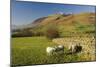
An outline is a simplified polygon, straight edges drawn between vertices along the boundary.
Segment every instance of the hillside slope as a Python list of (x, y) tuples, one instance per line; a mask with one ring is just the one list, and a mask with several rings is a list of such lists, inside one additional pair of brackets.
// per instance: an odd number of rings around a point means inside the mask
[(44, 17), (39, 18), (34, 21), (30, 24), (22, 26), (21, 25), (21, 30), (23, 27), (23, 31), (25, 29), (26, 30), (30, 30), (34, 33), (35, 33), (39, 32), (44, 34), (48, 28), (55, 28), (59, 31), (61, 36), (67, 36), (68, 35), (75, 36), (75, 34), (81, 35), (79, 34), (82, 33), (93, 33), (95, 36), (95, 27), (96, 23), (95, 18), (96, 20), (95, 15), (97, 14), (93, 13), (82, 13), (78, 14), (54, 14)]
[(79, 22), (85, 24), (95, 24), (95, 13), (82, 13), (78, 14), (58, 14), (50, 15), (50, 16), (37, 19), (33, 22), (33, 24), (36, 23), (40, 23), (40, 25), (47, 25), (52, 23), (55, 24), (68, 25), (73, 24), (73, 21)]

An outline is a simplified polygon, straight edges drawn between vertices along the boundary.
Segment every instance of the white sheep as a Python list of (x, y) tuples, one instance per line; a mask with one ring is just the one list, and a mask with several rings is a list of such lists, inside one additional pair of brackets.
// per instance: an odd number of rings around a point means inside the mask
[(80, 52), (82, 49), (82, 45), (81, 47), (80, 43), (74, 43), (69, 45), (69, 49), (71, 52), (72, 53)]
[(48, 55), (52, 55), (54, 53), (62, 52), (63, 54), (64, 50), (64, 46), (60, 45), (58, 46), (52, 47), (48, 47), (47, 46), (46, 51)]
[(52, 55), (53, 53), (56, 49), (53, 47), (48, 47), (47, 46), (46, 51), (48, 55)]
[(68, 49), (72, 52), (70, 53), (75, 53), (75, 46), (77, 45), (69, 45), (69, 48)]

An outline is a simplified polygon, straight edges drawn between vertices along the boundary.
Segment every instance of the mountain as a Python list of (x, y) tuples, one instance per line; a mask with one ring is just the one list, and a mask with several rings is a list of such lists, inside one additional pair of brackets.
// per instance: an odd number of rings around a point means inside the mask
[[(62, 17), (67, 17), (71, 15), (72, 14), (63, 14), (59, 13), (58, 15), (58, 13), (56, 14), (50, 15), (46, 17), (39, 18), (32, 22), (32, 24), (37, 25), (38, 25), (42, 24), (40, 25), (45, 24), (49, 24), (47, 23), (52, 21), (56, 23), (56, 21), (62, 18)], [(66, 18), (66, 19), (67, 19), (68, 18)]]
[(12, 29), (18, 29), (29, 28), (39, 26), (44, 26), (50, 24), (63, 25), (68, 25), (66, 26), (76, 24), (76, 22), (78, 22), (82, 24), (95, 24), (95, 15), (97, 14), (93, 13), (87, 13), (73, 14), (60, 13), (62, 12), (54, 14), (53, 14), (46, 17), (42, 17), (35, 20), (30, 24), (22, 25), (17, 26), (19, 25), (12, 25)]
[(36, 20), (31, 23), (33, 24), (37, 24), (41, 22), (48, 17), (41, 17), (43, 18), (36, 19)]
[(45, 25), (50, 23), (54, 23), (58, 24), (65, 25), (73, 24), (73, 20), (74, 21), (84, 24), (88, 24), (95, 23), (95, 14), (93, 13), (82, 13), (80, 14), (66, 14), (68, 15), (61, 14), (53, 15), (48, 17), (41, 21), (41, 25)]
[(27, 28), (31, 28), (35, 26), (34, 24), (27, 24), (25, 25), (12, 25), (11, 28), (12, 30), (23, 29)]
[(57, 14), (51, 15), (47, 17), (40, 18), (35, 20), (32, 24), (46, 25), (48, 25), (50, 23), (58, 24), (59, 26), (59, 24), (62, 25), (66, 25), (73, 24), (73, 20), (74, 21), (84, 24), (95, 24), (95, 13), (81, 13), (79, 14)]
[(96, 14), (94, 13), (84, 13), (76, 14), (72, 14), (58, 13), (60, 14), (56, 13), (58, 14), (53, 14), (46, 17), (41, 18), (37, 19), (30, 24), (33, 24), (34, 26), (35, 27), (31, 29), (34, 31), (42, 31), (43, 32), (49, 27), (54, 28), (52, 27), (57, 27), (61, 33), (63, 33), (64, 36), (67, 32), (95, 32), (95, 28), (96, 20), (95, 22), (96, 16)]
[(96, 14), (94, 13), (87, 13), (73, 14), (59, 13), (55, 13), (57, 14), (54, 14), (44, 17), (39, 18), (35, 20), (31, 23), (26, 25), (19, 25), (21, 26), (12, 25), (12, 30), (19, 29), (26, 29), (30, 30), (34, 32), (34, 31), (37, 32), (38, 31), (39, 32), (43, 32), (49, 27), (54, 28), (52, 27), (57, 27), (62, 34), (64, 35), (68, 32), (85, 32), (90, 31), (94, 32), (95, 30), (95, 26), (96, 20), (95, 22), (96, 16)]

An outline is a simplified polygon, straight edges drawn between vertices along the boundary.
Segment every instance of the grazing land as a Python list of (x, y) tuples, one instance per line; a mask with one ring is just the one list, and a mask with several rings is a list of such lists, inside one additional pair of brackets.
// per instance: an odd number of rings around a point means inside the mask
[[(61, 63), (70, 62), (85, 61), (94, 61), (95, 59), (95, 54), (94, 56), (95, 52), (95, 41), (92, 42), (94, 43), (90, 43), (91, 38), (85, 38), (87, 37), (81, 38), (80, 39), (78, 38), (74, 38), (78, 40), (79, 39), (80, 40), (84, 39), (84, 41), (83, 41), (85, 45), (83, 45), (87, 47), (85, 48), (84, 48), (83, 52), (76, 54), (69, 54), (68, 56), (67, 51), (68, 51), (67, 49), (67, 45), (69, 45), (65, 43), (67, 42), (65, 41), (70, 42), (73, 40), (73, 36), (72, 38), (67, 38), (63, 39), (65, 38), (56, 39), (54, 40), (55, 42), (52, 42), (52, 40), (50, 40), (44, 37), (22, 37), (18, 38), (12, 38), (12, 61), (13, 65), (26, 65), (31, 64), (29, 65), (34, 64), (42, 64), (57, 63)], [(57, 45), (56, 42), (58, 43), (60, 44), (60, 43), (65, 45), (66, 48), (64, 50), (64, 54), (59, 55), (59, 54), (57, 55), (47, 56), (46, 51), (46, 47), (51, 46), (55, 46)]]

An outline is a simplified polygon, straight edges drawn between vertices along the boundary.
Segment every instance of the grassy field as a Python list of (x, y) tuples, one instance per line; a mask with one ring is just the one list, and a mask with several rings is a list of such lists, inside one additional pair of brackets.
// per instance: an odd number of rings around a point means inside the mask
[(12, 52), (12, 58), (11, 56), (12, 61), (12, 65), (30, 65), (34, 64), (32, 65), (37, 64), (44, 64), (59, 63), (73, 62), (82, 61), (91, 61), (95, 60), (95, 56), (94, 59), (89, 58), (90, 55), (86, 55), (88, 54), (84, 55), (83, 53), (67, 55), (66, 52), (67, 52), (67, 48), (65, 48), (65, 53), (63, 54), (56, 54), (51, 56), (47, 56), (46, 51), (46, 47), (51, 46), (56, 46), (57, 44), (48, 39), (44, 37), (21, 37), (17, 38), (12, 38), (12, 48), (11, 46), (12, 50), (11, 48)]

